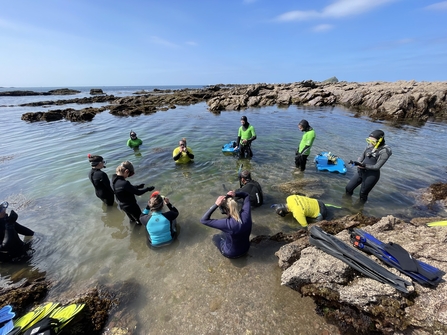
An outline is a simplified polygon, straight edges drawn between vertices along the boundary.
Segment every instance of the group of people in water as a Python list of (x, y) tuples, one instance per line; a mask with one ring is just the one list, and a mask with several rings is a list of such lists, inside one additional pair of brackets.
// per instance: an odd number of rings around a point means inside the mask
[[(149, 244), (153, 247), (160, 247), (172, 243), (177, 235), (176, 220), (179, 214), (178, 209), (153, 186), (145, 186), (145, 184), (134, 185), (127, 180), (136, 173), (132, 162), (125, 161), (120, 164), (110, 180), (108, 176), (102, 169), (106, 167), (106, 162), (102, 156), (89, 154), (88, 157), (91, 167), (88, 177), (94, 187), (96, 196), (108, 206), (114, 206), (115, 198), (121, 210), (125, 212), (132, 224), (145, 225)], [(214, 242), (225, 257), (236, 258), (246, 254), (250, 245), (249, 237), (251, 233), (252, 225), (251, 210), (264, 204), (264, 195), (260, 184), (253, 179), (249, 170), (239, 171), (240, 189), (228, 191), (226, 195), (219, 196), (200, 220), (202, 224), (221, 230), (223, 234), (215, 237)], [(369, 194), (380, 178), (380, 169), (392, 154), (391, 149), (385, 142), (385, 133), (381, 130), (374, 130), (367, 138), (367, 146), (358, 160), (349, 162), (358, 168), (346, 186), (345, 197), (351, 197), (355, 189), (360, 186), (360, 203), (366, 202)], [(301, 195), (289, 195), (284, 203), (271, 205), (277, 214), (283, 217), (290, 213), (303, 228), (307, 229), (308, 221), (314, 222), (326, 219), (328, 214), (326, 206), (322, 201)], [(0, 255), (7, 253), (11, 255), (22, 253), (26, 246), (16, 233), (31, 236), (35, 233), (17, 223), (17, 214), (12, 210), (10, 215), (5, 214), (8, 204), (5, 202), (0, 205)], [(295, 163), (300, 172), (304, 171), (316, 136), (314, 130), (307, 120), (301, 120), (298, 125), (299, 130), (304, 133), (295, 154)], [(256, 138), (254, 126), (249, 123), (246, 116), (241, 116), (236, 145), (241, 159), (254, 157), (251, 145)], [(186, 139), (182, 138), (172, 154), (176, 165), (194, 162), (194, 153), (187, 143)], [(143, 143), (132, 130), (127, 145), (136, 150)], [(139, 196), (154, 190), (149, 198), (146, 208), (142, 211), (135, 196)], [(218, 207), (224, 217), (220, 219), (210, 218)]]

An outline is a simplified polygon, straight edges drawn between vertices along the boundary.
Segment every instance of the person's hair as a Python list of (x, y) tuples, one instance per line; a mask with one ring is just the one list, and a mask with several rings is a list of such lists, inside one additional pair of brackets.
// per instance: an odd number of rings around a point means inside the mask
[(159, 193), (155, 194), (152, 194), (151, 198), (149, 200), (148, 204), (151, 211), (158, 211), (162, 209), (164, 201), (162, 197)]
[(236, 220), (237, 222), (242, 223), (239, 212), (239, 206), (235, 199), (232, 197), (227, 197), (221, 205), (221, 207), (223, 207), (227, 214), (229, 214), (232, 218)]
[(99, 163), (103, 162), (103, 157), (98, 155), (94, 155), (88, 154), (87, 156), (92, 167), (94, 167), (98, 165)]
[(179, 142), (184, 142), (185, 143), (185, 147), (187, 143), (186, 138), (181, 138), (183, 139), (179, 140)]
[(134, 174), (134, 168), (131, 162), (129, 161), (123, 161), (116, 169), (116, 174), (121, 175), (123, 175), (125, 172), (125, 170), (129, 170), (129, 176)]

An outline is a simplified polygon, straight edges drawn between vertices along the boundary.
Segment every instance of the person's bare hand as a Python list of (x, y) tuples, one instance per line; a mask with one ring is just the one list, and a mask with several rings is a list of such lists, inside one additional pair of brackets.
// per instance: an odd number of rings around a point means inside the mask
[(220, 206), (224, 200), (225, 198), (225, 196), (220, 196), (216, 199), (215, 204), (218, 206)]

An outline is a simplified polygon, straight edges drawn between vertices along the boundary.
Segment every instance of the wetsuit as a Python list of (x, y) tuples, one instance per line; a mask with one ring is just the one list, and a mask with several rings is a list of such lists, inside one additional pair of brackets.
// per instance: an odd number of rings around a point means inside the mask
[(134, 140), (132, 139), (128, 139), (127, 144), (127, 146), (134, 149), (134, 148), (138, 148), (143, 143), (141, 139), (137, 138)]
[(356, 172), (347, 185), (345, 190), (347, 195), (352, 195), (355, 188), (361, 185), (360, 192), (360, 201), (365, 202), (367, 201), (368, 195), (380, 178), (380, 169), (392, 154), (391, 148), (387, 145), (383, 145), (376, 149), (372, 146), (368, 146), (363, 153), (359, 160), (360, 163), (364, 164), (364, 168), (358, 168)]
[(259, 183), (253, 180), (249, 180), (244, 186), (236, 191), (237, 192), (244, 192), (249, 194), (250, 203), (252, 207), (258, 207), (262, 205), (263, 203), (263, 194), (262, 189)]
[(112, 184), (115, 195), (120, 207), (127, 215), (131, 221), (135, 221), (139, 224), (139, 219), (142, 213), (140, 208), (134, 195), (141, 195), (154, 188), (139, 188), (133, 185), (122, 176), (114, 174), (112, 177)]
[(182, 152), (179, 147), (178, 147), (173, 150), (173, 158), (176, 163), (187, 163), (193, 160), (194, 159), (194, 155), (192, 149), (189, 147), (187, 147), (187, 152)]
[(109, 206), (112, 206), (114, 202), (114, 193), (110, 184), (110, 181), (106, 173), (98, 169), (92, 168), (88, 176), (94, 187), (96, 196)]
[(24, 243), (17, 234), (28, 236), (33, 236), (34, 232), (30, 229), (19, 224), (16, 221), (18, 217), (17, 213), (15, 211), (11, 211), (10, 216), (6, 215), (0, 219), (0, 261), (11, 261), (15, 259), (22, 258), (24, 257), (20, 257), (26, 255), (28, 250), (31, 248), (31, 243)]
[(245, 199), (240, 213), (241, 222), (237, 222), (233, 217), (229, 217), (222, 219), (212, 219), (210, 218), (213, 212), (219, 207), (215, 204), (205, 213), (201, 219), (202, 224), (221, 230), (224, 234), (223, 238), (219, 243), (219, 249), (224, 256), (230, 258), (236, 258), (242, 256), (248, 252), (250, 245), (249, 237), (251, 233), (252, 225), (251, 210), (249, 196), (246, 192), (236, 192), (236, 197)]
[(286, 198), (288, 211), (292, 213), (294, 217), (298, 222), (301, 226), (306, 227), (308, 226), (307, 218), (320, 220), (321, 219), (325, 219), (327, 216), (327, 209), (323, 202), (321, 201), (303, 196), (296, 195), (292, 195)]
[(149, 214), (149, 210), (146, 208), (143, 213), (140, 217), (140, 222), (144, 225), (146, 225), (146, 229), (148, 236), (149, 244), (153, 246), (157, 247), (169, 244), (175, 239), (176, 235), (176, 221), (175, 221), (179, 214), (178, 210), (170, 203), (166, 204), (170, 211), (164, 213), (160, 212), (152, 212), (152, 214)]
[[(254, 127), (247, 122), (246, 127), (244, 126), (240, 126), (238, 132), (237, 146), (240, 148), (239, 152), (239, 156), (242, 158), (246, 158), (254, 156), (253, 155), (253, 153), (251, 149), (251, 142), (255, 140), (256, 139), (256, 135)], [(247, 143), (244, 145), (241, 140), (247, 140)]]
[(311, 127), (309, 131), (304, 131), (304, 133), (298, 148), (295, 159), (296, 167), (299, 167), (301, 171), (304, 171), (306, 167), (307, 160), (311, 150), (310, 150), (316, 137), (315, 131)]

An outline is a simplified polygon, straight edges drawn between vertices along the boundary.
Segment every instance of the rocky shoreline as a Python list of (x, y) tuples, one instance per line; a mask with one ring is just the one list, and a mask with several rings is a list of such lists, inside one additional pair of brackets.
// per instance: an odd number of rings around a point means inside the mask
[(52, 110), (33, 113), (26, 113), (22, 115), (22, 120), (31, 122), (40, 121), (52, 121), (64, 119), (76, 122), (92, 120), (96, 114), (108, 110), (112, 114), (118, 116), (135, 116), (143, 114), (149, 114), (174, 108), (178, 105), (189, 105), (206, 102), (209, 112), (218, 113), (227, 110), (242, 110), (248, 108), (271, 106), (285, 106), (295, 105), (315, 107), (334, 106), (342, 106), (353, 112), (355, 116), (363, 115), (378, 120), (390, 120), (396, 122), (424, 122), (432, 119), (437, 120), (445, 120), (447, 116), (447, 82), (421, 82), (411, 81), (358, 83), (354, 82), (315, 82), (310, 80), (295, 83), (281, 84), (220, 85), (206, 87), (202, 89), (156, 90), (150, 93), (144, 92), (137, 92), (132, 96), (120, 98), (104, 95), (81, 99), (73, 99), (25, 104), (20, 106), (42, 106), (61, 105), (69, 103), (88, 104), (99, 102), (108, 102), (106, 106), (99, 108)]

